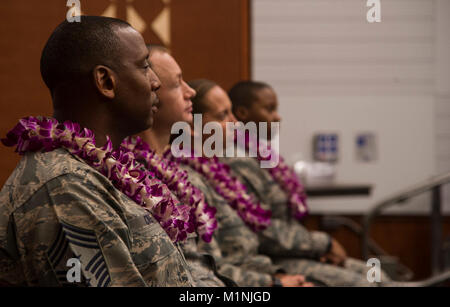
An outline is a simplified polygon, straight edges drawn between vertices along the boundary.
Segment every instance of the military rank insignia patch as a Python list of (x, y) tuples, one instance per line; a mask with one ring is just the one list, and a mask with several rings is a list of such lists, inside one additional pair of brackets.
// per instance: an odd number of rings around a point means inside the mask
[[(110, 275), (95, 233), (94, 231), (83, 229), (61, 222), (62, 227), (54, 243), (48, 253), (49, 259), (55, 270), (59, 282), (63, 285), (74, 285), (74, 283), (83, 283), (88, 286), (97, 287), (105, 287), (109, 285), (111, 281)], [(78, 281), (76, 278), (70, 278), (69, 273), (73, 273), (81, 277)], [(69, 264), (78, 264), (71, 268)], [(69, 272), (74, 270), (79, 270), (79, 272)]]

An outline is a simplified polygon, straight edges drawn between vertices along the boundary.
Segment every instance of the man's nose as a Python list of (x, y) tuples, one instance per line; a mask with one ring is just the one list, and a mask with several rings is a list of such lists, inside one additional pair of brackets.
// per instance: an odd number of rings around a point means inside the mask
[(183, 83), (185, 87), (186, 91), (185, 89), (185, 98), (187, 99), (191, 99), (196, 96), (196, 91), (191, 87), (184, 81), (183, 82)]
[(153, 91), (157, 91), (161, 86), (161, 82), (160, 80), (154, 71), (151, 70), (150, 79), (151, 90)]

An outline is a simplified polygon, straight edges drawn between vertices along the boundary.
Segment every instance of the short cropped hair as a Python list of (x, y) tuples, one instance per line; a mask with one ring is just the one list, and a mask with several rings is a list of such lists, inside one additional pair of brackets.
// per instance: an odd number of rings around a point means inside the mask
[(81, 21), (70, 23), (66, 20), (59, 25), (53, 32), (47, 42), (42, 52), (40, 64), (41, 76), (52, 93), (58, 85), (62, 83), (72, 82), (87, 77), (88, 75), (96, 65), (106, 65), (113, 68), (116, 67), (117, 60), (120, 56), (119, 39), (115, 31), (119, 28), (132, 27), (127, 22), (114, 18), (95, 16), (81, 16)]
[(202, 114), (208, 110), (208, 107), (205, 98), (206, 94), (214, 87), (219, 85), (211, 80), (203, 79), (197, 79), (188, 82), (188, 85), (196, 91), (196, 95), (191, 99), (192, 102), (193, 114)]
[(247, 108), (251, 107), (254, 101), (258, 100), (257, 93), (258, 91), (267, 88), (271, 88), (270, 85), (263, 82), (253, 81), (241, 81), (236, 84), (229, 90), (228, 94), (230, 99), (232, 103), (232, 110), (235, 114), (236, 109), (240, 106)]
[(158, 44), (146, 44), (147, 47), (150, 53), (151, 54), (157, 51), (162, 53), (166, 53), (170, 54), (170, 52), (168, 48), (162, 45)]

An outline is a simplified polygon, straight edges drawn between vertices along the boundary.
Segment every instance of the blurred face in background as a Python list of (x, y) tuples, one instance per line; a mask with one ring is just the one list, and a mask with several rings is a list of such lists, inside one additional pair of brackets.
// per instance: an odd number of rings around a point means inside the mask
[(271, 132), (271, 127), (270, 123), (274, 122), (280, 122), (281, 118), (278, 112), (278, 100), (276, 94), (273, 89), (269, 87), (265, 87), (265, 88), (257, 90), (255, 93), (255, 100), (251, 103), (250, 107), (245, 107), (243, 106), (239, 107), (235, 114), (237, 119), (245, 123), (250, 122), (254, 122), (258, 125), (259, 122), (267, 122), (268, 131), (267, 135), (270, 140)]
[(278, 102), (277, 97), (275, 93), (272, 88), (266, 87), (256, 92), (257, 99), (253, 102), (249, 111), (249, 116), (250, 120), (257, 122), (264, 122), (264, 121), (269, 123), (274, 122), (280, 122), (281, 119), (278, 113)]
[[(203, 113), (203, 125), (209, 122), (218, 122), (222, 128), (223, 134), (223, 144), (226, 145), (226, 123), (229, 122), (235, 123), (236, 119), (232, 112), (232, 103), (227, 94), (221, 87), (216, 85), (209, 90), (204, 97), (204, 101), (205, 109)], [(211, 135), (207, 135), (203, 134), (203, 142)]]
[(181, 69), (173, 57), (169, 53), (157, 50), (152, 52), (151, 51), (150, 61), (155, 72), (159, 78), (161, 86), (157, 93), (159, 100), (159, 107), (157, 115), (155, 117), (153, 127), (155, 128), (162, 127), (170, 129), (174, 123), (180, 121), (192, 123), (193, 119), (191, 98), (195, 96), (195, 92), (183, 79)]

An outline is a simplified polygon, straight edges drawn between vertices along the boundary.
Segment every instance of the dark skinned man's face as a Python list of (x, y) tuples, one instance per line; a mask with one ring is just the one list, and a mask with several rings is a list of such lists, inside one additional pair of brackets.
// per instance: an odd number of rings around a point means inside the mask
[(128, 27), (115, 30), (121, 42), (121, 56), (118, 60), (118, 68), (116, 71), (118, 77), (116, 99), (116, 111), (122, 120), (120, 124), (132, 126), (138, 132), (148, 129), (153, 123), (153, 119), (154, 113), (157, 109), (158, 99), (156, 95), (156, 91), (160, 86), (160, 81), (152, 69), (149, 62), (149, 53), (141, 34), (132, 28)]
[(267, 122), (268, 131), (267, 132), (267, 136), (270, 140), (271, 132), (271, 127), (270, 123), (275, 122), (280, 122), (281, 119), (278, 113), (278, 102), (277, 97), (273, 89), (269, 87), (264, 88), (259, 90), (255, 93), (256, 98), (251, 105), (247, 110), (245, 118), (237, 117), (237, 119), (245, 123), (250, 122), (254, 122), (258, 125), (259, 122)]

